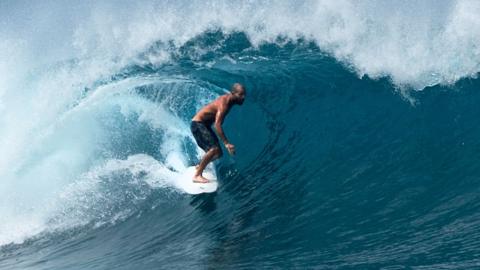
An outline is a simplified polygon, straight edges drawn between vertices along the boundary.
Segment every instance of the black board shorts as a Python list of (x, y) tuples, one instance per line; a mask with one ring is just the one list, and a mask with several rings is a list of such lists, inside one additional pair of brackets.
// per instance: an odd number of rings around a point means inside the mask
[(191, 131), (199, 147), (203, 149), (206, 153), (207, 152), (212, 148), (216, 147), (220, 148), (219, 141), (216, 135), (210, 126), (205, 124), (202, 122), (192, 121), (191, 124)]

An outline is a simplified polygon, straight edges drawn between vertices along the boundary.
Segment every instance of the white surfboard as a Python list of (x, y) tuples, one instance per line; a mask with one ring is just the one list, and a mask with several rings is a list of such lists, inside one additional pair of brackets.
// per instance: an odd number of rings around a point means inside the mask
[(211, 181), (207, 183), (195, 183), (192, 179), (196, 169), (194, 166), (189, 167), (182, 173), (180, 175), (176, 182), (176, 186), (181, 189), (187, 193), (192, 194), (209, 193), (217, 191), (218, 184), (216, 175), (214, 167), (210, 165), (203, 171), (203, 176)]

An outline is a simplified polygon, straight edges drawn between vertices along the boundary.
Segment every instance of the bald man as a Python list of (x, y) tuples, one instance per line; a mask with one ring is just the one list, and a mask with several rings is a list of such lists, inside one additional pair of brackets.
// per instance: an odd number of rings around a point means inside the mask
[(206, 166), (211, 162), (221, 157), (222, 155), (222, 151), (217, 137), (211, 127), (213, 123), (217, 133), (230, 155), (234, 155), (235, 151), (234, 145), (230, 144), (226, 137), (222, 127), (223, 122), (226, 116), (233, 105), (242, 105), (246, 95), (246, 91), (243, 85), (236, 83), (232, 87), (229, 94), (223, 95), (201, 109), (192, 119), (191, 126), (191, 130), (197, 143), (206, 153), (196, 167), (196, 172), (193, 178), (193, 182), (200, 183), (206, 183), (210, 181), (203, 177), (202, 174)]

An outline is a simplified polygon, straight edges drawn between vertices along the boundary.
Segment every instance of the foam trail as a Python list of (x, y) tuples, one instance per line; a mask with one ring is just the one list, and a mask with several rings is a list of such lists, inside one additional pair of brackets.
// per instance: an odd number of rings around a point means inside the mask
[[(137, 205), (142, 203), (152, 191), (152, 188), (159, 188), (174, 187), (174, 181), (178, 173), (169, 169), (166, 165), (150, 156), (143, 154), (129, 156), (126, 160), (111, 159), (85, 173), (76, 181), (65, 187), (57, 197), (55, 203), (56, 207), (48, 219), (48, 229), (64, 229), (94, 222), (96, 227), (107, 223), (113, 223), (126, 218), (135, 212)], [(114, 188), (116, 185), (121, 188)]]

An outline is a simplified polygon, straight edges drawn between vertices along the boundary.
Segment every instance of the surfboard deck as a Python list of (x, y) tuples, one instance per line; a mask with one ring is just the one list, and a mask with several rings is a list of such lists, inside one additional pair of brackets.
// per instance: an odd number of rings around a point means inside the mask
[(195, 172), (195, 166), (191, 166), (186, 169), (180, 176), (177, 182), (177, 187), (181, 189), (185, 192), (191, 194), (211, 193), (216, 191), (218, 187), (217, 177), (214, 169), (212, 166), (208, 166), (204, 171), (203, 176), (211, 181), (208, 183), (195, 183), (192, 179)]

